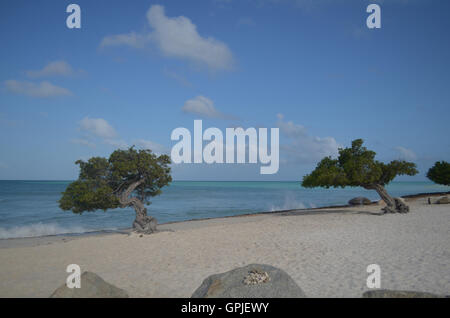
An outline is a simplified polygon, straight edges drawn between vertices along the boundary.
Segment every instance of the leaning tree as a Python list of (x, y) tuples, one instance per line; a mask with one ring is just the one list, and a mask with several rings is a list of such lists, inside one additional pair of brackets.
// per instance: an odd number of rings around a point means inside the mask
[(418, 173), (415, 164), (410, 162), (396, 160), (387, 164), (374, 160), (376, 153), (362, 146), (364, 140), (358, 139), (352, 142), (352, 148), (339, 149), (339, 155), (337, 159), (326, 157), (319, 162), (316, 168), (311, 174), (304, 176), (302, 186), (310, 188), (315, 187), (344, 187), (349, 186), (354, 187), (359, 186), (369, 190), (375, 190), (385, 202), (386, 206), (383, 210), (385, 213), (408, 212), (409, 208), (400, 199), (391, 197), (384, 187), (398, 175), (414, 175)]
[(436, 162), (433, 167), (429, 169), (427, 173), (427, 177), (432, 181), (438, 184), (449, 186), (450, 184), (450, 163), (443, 161), (439, 162)]
[(104, 210), (129, 207), (133, 207), (136, 213), (136, 217), (133, 223), (133, 230), (140, 233), (150, 234), (156, 230), (157, 222), (155, 218), (148, 216), (145, 204), (150, 204), (149, 198), (161, 194), (161, 188), (169, 184), (172, 180), (170, 173), (170, 158), (166, 155), (157, 156), (150, 150), (137, 150), (132, 147), (127, 150), (115, 150), (108, 159), (100, 157), (93, 157), (86, 162), (81, 160), (76, 162), (80, 167), (79, 178), (68, 186), (59, 201), (60, 208), (64, 210), (70, 210), (75, 213), (92, 212), (98, 210)]

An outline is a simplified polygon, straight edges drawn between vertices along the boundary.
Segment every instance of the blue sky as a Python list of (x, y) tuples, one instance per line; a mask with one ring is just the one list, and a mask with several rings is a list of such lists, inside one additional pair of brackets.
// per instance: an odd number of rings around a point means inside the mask
[[(335, 154), (338, 146), (348, 146), (353, 139), (364, 138), (368, 147), (376, 151), (380, 160), (407, 159), (417, 163), (421, 174), (399, 180), (425, 180), (425, 172), (438, 160), (450, 160), (449, 125), (450, 43), (448, 39), (450, 3), (446, 1), (396, 0), (389, 1), (273, 0), (119, 1), (18, 1), (1, 1), (0, 8), (0, 69), (0, 179), (75, 179), (79, 173), (74, 161), (95, 156), (107, 156), (120, 146), (150, 147), (157, 152), (169, 151), (175, 143), (169, 139), (172, 130), (180, 126), (193, 130), (193, 119), (203, 119), (203, 127), (280, 127), (280, 169), (276, 175), (259, 175), (259, 165), (178, 165), (173, 167), (174, 180), (300, 180), (323, 156)], [(369, 30), (366, 26), (366, 6), (371, 3), (379, 3), (382, 11), (382, 28)], [(66, 6), (76, 2), (81, 8), (82, 29), (67, 29)]]

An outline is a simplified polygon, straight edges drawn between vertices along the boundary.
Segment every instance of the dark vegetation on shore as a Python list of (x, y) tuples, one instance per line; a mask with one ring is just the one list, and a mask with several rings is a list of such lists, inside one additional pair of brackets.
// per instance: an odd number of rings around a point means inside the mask
[(309, 188), (320, 187), (328, 188), (331, 187), (354, 187), (358, 186), (368, 190), (375, 190), (386, 204), (386, 207), (381, 210), (385, 213), (405, 213), (409, 212), (409, 207), (401, 200), (391, 197), (384, 187), (391, 182), (396, 176), (403, 175), (407, 175), (412, 176), (418, 173), (415, 163), (399, 160), (394, 160), (387, 164), (374, 159), (376, 153), (363, 146), (363, 139), (357, 139), (352, 142), (351, 148), (339, 148), (339, 155), (337, 159), (333, 159), (329, 156), (321, 160), (314, 171), (303, 178), (302, 186)]
[[(127, 150), (115, 150), (109, 158), (93, 157), (86, 162), (79, 160), (75, 163), (80, 166), (79, 178), (70, 184), (63, 193), (59, 202), (61, 209), (81, 214), (86, 211), (106, 210), (118, 208), (133, 207), (136, 213), (136, 218), (132, 226), (134, 232), (149, 234), (157, 231), (157, 222), (155, 218), (148, 216), (145, 204), (150, 204), (149, 198), (159, 195), (163, 187), (168, 185), (172, 181), (170, 163), (170, 157), (166, 155), (157, 156), (150, 150), (136, 150), (132, 147)], [(416, 164), (402, 160), (394, 160), (387, 164), (374, 159), (376, 153), (363, 146), (363, 139), (355, 139), (350, 148), (340, 148), (338, 159), (333, 159), (329, 156), (322, 159), (311, 173), (303, 177), (302, 186), (306, 188), (322, 187), (326, 188), (335, 187), (361, 187), (368, 190), (375, 190), (387, 206), (382, 208), (382, 213), (406, 213), (410, 211), (403, 198), (394, 198), (386, 190), (385, 186), (391, 182), (396, 176), (403, 175), (413, 176), (417, 174)], [(427, 177), (438, 184), (450, 185), (450, 164), (443, 161), (435, 164), (428, 172)], [(314, 208), (255, 213), (281, 213), (295, 211), (314, 211), (328, 209), (348, 207), (352, 205), (339, 205)], [(436, 193), (421, 193), (402, 197), (409, 198), (436, 195)], [(377, 204), (366, 199), (367, 204)], [(442, 192), (437, 195), (449, 194), (450, 192)], [(238, 216), (246, 216), (256, 214), (252, 213)]]

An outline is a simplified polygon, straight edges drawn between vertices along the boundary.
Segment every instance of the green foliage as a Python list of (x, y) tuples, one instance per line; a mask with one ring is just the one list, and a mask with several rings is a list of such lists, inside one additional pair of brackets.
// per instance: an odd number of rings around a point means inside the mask
[(109, 159), (98, 157), (93, 157), (86, 162), (79, 160), (75, 163), (80, 166), (80, 172), (78, 180), (71, 183), (63, 193), (59, 203), (61, 209), (66, 210), (71, 210), (75, 213), (82, 213), (86, 211), (105, 210), (112, 209), (120, 207), (119, 196), (132, 184), (138, 181), (141, 182), (134, 192), (137, 197), (143, 202), (150, 204), (149, 198), (161, 194), (161, 188), (169, 184), (172, 180), (170, 173), (170, 157), (166, 155), (157, 156), (149, 150), (137, 150), (132, 147), (127, 150), (116, 150), (110, 155)]
[(376, 154), (375, 152), (363, 147), (363, 139), (357, 139), (352, 142), (352, 148), (339, 148), (339, 155), (337, 159), (333, 159), (330, 157), (326, 157), (319, 162), (316, 168), (311, 174), (304, 176), (302, 186), (307, 187), (324, 187), (326, 188), (333, 187), (360, 186), (366, 188), (373, 188), (374, 185), (386, 185), (398, 175), (413, 175), (417, 174), (416, 165), (410, 162), (396, 160), (389, 163), (385, 164), (374, 159)]
[(105, 182), (96, 182), (92, 180), (77, 180), (70, 184), (65, 191), (59, 201), (60, 208), (63, 210), (71, 210), (75, 213), (82, 213), (86, 211), (92, 212), (96, 210), (102, 210), (113, 209), (119, 207), (119, 202), (117, 197), (113, 195), (113, 189)]
[(427, 173), (427, 177), (434, 182), (438, 184), (445, 185), (450, 185), (450, 163), (443, 161), (439, 162), (436, 162), (433, 167), (429, 169)]

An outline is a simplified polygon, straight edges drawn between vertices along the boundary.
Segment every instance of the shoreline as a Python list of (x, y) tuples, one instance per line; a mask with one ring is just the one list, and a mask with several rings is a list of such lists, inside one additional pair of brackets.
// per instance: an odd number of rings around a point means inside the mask
[(367, 265), (378, 264), (382, 270), (381, 289), (408, 290), (444, 295), (450, 295), (450, 255), (448, 245), (450, 241), (450, 204), (427, 204), (427, 196), (435, 197), (441, 194), (407, 198), (411, 211), (407, 214), (380, 214), (381, 204), (263, 213), (244, 216), (198, 220), (160, 225), (159, 231), (151, 235), (139, 235), (135, 233), (104, 233), (100, 235), (21, 239), (10, 240), (8, 248), (0, 248), (0, 297), (47, 297), (67, 280), (67, 264), (78, 264), (82, 271), (94, 272), (108, 282), (124, 290), (132, 297), (190, 297), (206, 277), (251, 264), (267, 264), (281, 269), (288, 273), (308, 297), (360, 297), (367, 289)]
[[(313, 215), (339, 213), (348, 213), (348, 211), (343, 211), (342, 209), (359, 207), (358, 206), (346, 205), (336, 205), (312, 208), (266, 211), (228, 216), (204, 218), (169, 222), (158, 224), (158, 232), (167, 231), (171, 231), (170, 227), (183, 228), (193, 228), (192, 223), (194, 222), (210, 224), (233, 219), (253, 217), (264, 216), (289, 214), (294, 215)], [(63, 233), (59, 234), (29, 237), (5, 238), (0, 240), (0, 248), (29, 247), (51, 244), (57, 242), (66, 242), (87, 237), (97, 237), (113, 235), (130, 235), (132, 232), (132, 228), (124, 228), (115, 230), (96, 230), (88, 232), (78, 233)], [(450, 191), (446, 192), (420, 193), (401, 196), (408, 201), (430, 197), (436, 197), (450, 195)], [(365, 206), (378, 206), (378, 201), (372, 201), (372, 203)]]

